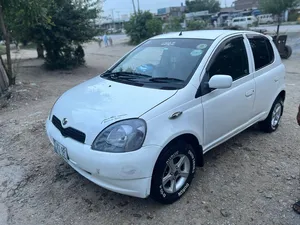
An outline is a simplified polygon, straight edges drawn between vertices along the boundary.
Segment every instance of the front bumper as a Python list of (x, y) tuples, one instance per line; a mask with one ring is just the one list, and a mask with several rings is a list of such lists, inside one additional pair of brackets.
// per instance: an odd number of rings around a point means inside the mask
[(46, 125), (46, 129), (49, 139), (52, 144), (54, 139), (67, 148), (69, 158), (66, 162), (79, 173), (96, 184), (106, 189), (119, 193), (136, 197), (145, 198), (150, 195), (151, 179), (155, 163), (161, 151), (161, 147), (157, 146), (149, 146), (143, 147), (137, 151), (125, 153), (108, 153), (95, 151), (91, 149), (91, 146), (80, 143), (72, 139), (63, 137), (58, 129), (53, 125), (51, 121), (47, 120)]

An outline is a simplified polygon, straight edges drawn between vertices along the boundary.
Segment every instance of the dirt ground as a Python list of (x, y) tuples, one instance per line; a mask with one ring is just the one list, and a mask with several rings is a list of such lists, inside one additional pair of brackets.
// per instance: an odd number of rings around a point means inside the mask
[(48, 72), (42, 69), (42, 61), (35, 59), (23, 59), (36, 56), (34, 51), (21, 51), (22, 62), (18, 63), (18, 74), (17, 84), (12, 90), (12, 95), (8, 105), (0, 110), (0, 225), (27, 225), (54, 224), (58, 225), (141, 224), (150, 224), (245, 225), (251, 224), (256, 225), (300, 225), (300, 216), (292, 211), (291, 205), (300, 198), (299, 168), (300, 156), (300, 130), (295, 120), (297, 107), (300, 102), (300, 56), (296, 54), (284, 63), (287, 69), (287, 96), (284, 115), (279, 130), (272, 134), (264, 134), (255, 128), (251, 128), (205, 155), (205, 168), (198, 168), (193, 184), (184, 197), (173, 205), (163, 206), (150, 199), (138, 199), (113, 193), (95, 185), (77, 173), (54, 153), (46, 136), (44, 124), (49, 111), (58, 96), (70, 88), (100, 73), (131, 48), (120, 44), (112, 48), (99, 48), (96, 43), (86, 45), (86, 56), (87, 66), (71, 71)]

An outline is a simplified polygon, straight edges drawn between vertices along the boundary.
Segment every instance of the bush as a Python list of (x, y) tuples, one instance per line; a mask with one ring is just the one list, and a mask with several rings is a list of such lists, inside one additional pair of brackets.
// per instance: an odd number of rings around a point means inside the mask
[(175, 18), (171, 19), (169, 23), (165, 26), (164, 31), (165, 33), (172, 32), (178, 32), (182, 30), (181, 21), (181, 19), (179, 18)]
[(154, 19), (152, 14), (148, 11), (143, 12), (139, 11), (136, 15), (131, 16), (131, 17), (129, 22), (125, 24), (125, 29), (126, 33), (130, 38), (130, 42), (133, 44), (138, 44), (151, 37), (162, 33), (162, 23), (159, 19)]
[(187, 24), (187, 30), (201, 30), (206, 28), (207, 26), (206, 22), (202, 20), (191, 20), (193, 21), (188, 21)]
[(6, 47), (2, 45), (0, 45), (0, 55), (2, 55), (6, 54)]
[(149, 39), (150, 37), (158, 35), (162, 33), (162, 24), (161, 20), (155, 19), (151, 19), (146, 22), (146, 27), (149, 38), (148, 36)]
[(46, 68), (51, 70), (60, 69), (71, 69), (78, 66), (83, 65), (85, 62), (84, 57), (85, 55), (83, 49), (81, 45), (77, 45), (79, 46), (64, 46), (63, 48), (59, 49), (54, 49), (49, 46), (46, 46), (46, 52), (47, 52), (45, 60), (45, 64)]
[(67, 0), (55, 0), (55, 2), (49, 10), (49, 15), (50, 13), (52, 23), (47, 26), (39, 25), (41, 26), (36, 26), (32, 29), (32, 33), (36, 34), (34, 38), (36, 42), (41, 44), (46, 50), (45, 64), (46, 68), (53, 70), (56, 69), (71, 69), (85, 63), (84, 56), (85, 56), (84, 51), (81, 45), (85, 42), (92, 40), (95, 36), (99, 34), (99, 30), (93, 21), (97, 16), (97, 12), (98, 11), (80, 2), (82, 1), (75, 2)]
[(298, 12), (294, 11), (296, 12), (292, 12), (290, 14), (289, 12), (288, 21), (293, 21), (291, 22), (296, 21), (297, 21), (298, 17)]

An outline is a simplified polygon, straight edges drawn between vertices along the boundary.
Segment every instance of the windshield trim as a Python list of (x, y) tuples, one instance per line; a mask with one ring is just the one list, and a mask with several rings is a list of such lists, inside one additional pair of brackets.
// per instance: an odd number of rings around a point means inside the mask
[[(154, 40), (172, 39), (177, 40), (175, 39), (184, 40), (182, 39), (191, 40), (199, 40), (211, 42), (207, 50), (203, 56), (202, 58), (199, 58), (195, 66), (191, 71), (191, 72), (187, 77), (187, 78), (183, 83), (182, 81), (181, 87), (175, 87), (173, 88), (169, 87), (173, 90), (179, 90), (185, 88), (192, 78), (202, 61), (205, 56), (215, 40), (216, 39), (198, 38), (176, 38), (172, 37), (174, 38), (151, 38), (145, 41), (138, 45), (126, 54), (118, 61), (112, 66), (110, 68), (100, 75), (101, 78), (111, 80), (111, 81), (121, 83), (131, 85), (135, 85), (128, 82), (124, 82), (124, 80), (120, 80), (110, 79), (110, 77), (105, 77), (104, 75), (108, 73), (112, 73), (112, 71), (120, 65), (130, 54), (149, 41)], [(153, 87), (152, 86), (142, 86), (141, 84), (141, 87), (144, 87), (156, 89), (161, 89), (161, 87), (154, 87), (154, 85), (159, 83), (154, 83)]]

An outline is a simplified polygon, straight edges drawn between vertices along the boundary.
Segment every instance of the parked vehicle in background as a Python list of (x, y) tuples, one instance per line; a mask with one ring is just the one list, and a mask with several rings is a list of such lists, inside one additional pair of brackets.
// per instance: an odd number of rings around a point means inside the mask
[(270, 24), (274, 23), (274, 19), (272, 14), (263, 14), (261, 15), (260, 15), (257, 17), (259, 25), (260, 24)]
[(256, 17), (252, 16), (248, 16), (244, 17), (237, 17), (232, 19), (231, 26), (239, 26), (244, 28), (248, 28), (250, 26), (254, 26), (257, 21)]
[(58, 99), (51, 110), (46, 123), (46, 129), (50, 141), (54, 146), (54, 151), (83, 176), (102, 187), (119, 193), (142, 198), (150, 196), (161, 203), (170, 204), (181, 198), (191, 185), (197, 166), (204, 166), (204, 154), (256, 123), (266, 132), (274, 132), (278, 128), (283, 111), (285, 98), (285, 69), (275, 45), (270, 37), (251, 31), (215, 30), (171, 33), (154, 37), (146, 41), (127, 54), (103, 74), (95, 77), (69, 90)]

